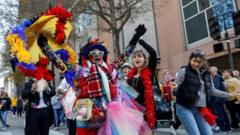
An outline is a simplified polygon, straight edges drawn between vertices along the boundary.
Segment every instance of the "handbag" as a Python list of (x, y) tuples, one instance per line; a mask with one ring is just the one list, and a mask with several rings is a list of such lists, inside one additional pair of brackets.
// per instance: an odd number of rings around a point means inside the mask
[(77, 91), (75, 91), (69, 86), (68, 90), (67, 91), (64, 95), (61, 100), (62, 105), (64, 109), (64, 112), (67, 118), (73, 120), (76, 118), (76, 117), (73, 112), (74, 106), (77, 99), (76, 92)]
[(93, 103), (91, 99), (87, 98), (83, 99), (78, 99), (76, 102), (75, 108), (76, 118), (77, 121), (87, 121), (91, 119), (92, 117), (92, 113)]

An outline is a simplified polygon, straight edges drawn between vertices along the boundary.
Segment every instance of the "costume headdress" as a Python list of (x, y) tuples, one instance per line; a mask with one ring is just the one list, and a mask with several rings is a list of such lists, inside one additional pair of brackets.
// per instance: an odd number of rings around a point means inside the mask
[(103, 58), (105, 62), (107, 60), (107, 56), (108, 52), (106, 48), (103, 44), (103, 42), (99, 42), (99, 39), (92, 39), (94, 40), (90, 40), (86, 43), (87, 44), (83, 46), (81, 50), (81, 55), (84, 56), (85, 59), (88, 59), (88, 56), (91, 51), (95, 49), (97, 49), (104, 52)]
[[(70, 69), (68, 67), (73, 67), (76, 63), (75, 59), (76, 57), (75, 52), (68, 46), (67, 41), (69, 35), (72, 29), (72, 26), (70, 22), (70, 18), (72, 15), (67, 10), (62, 7), (60, 3), (55, 7), (51, 8), (40, 16), (36, 18), (29, 20), (23, 20), (22, 23), (18, 24), (7, 37), (8, 42), (11, 47), (10, 60), (11, 58), (11, 64), (17, 64), (20, 70), (24, 75), (32, 77), (39, 79), (39, 74), (46, 74), (51, 72), (47, 69), (48, 61), (50, 61), (63, 73)], [(53, 79), (53, 76), (47, 78), (49, 79)], [(40, 63), (44, 62), (44, 67)], [(44, 69), (49, 72), (42, 71)], [(47, 79), (42, 76), (41, 78)], [(42, 69), (39, 72), (38, 69)], [(41, 68), (38, 67), (41, 66)]]

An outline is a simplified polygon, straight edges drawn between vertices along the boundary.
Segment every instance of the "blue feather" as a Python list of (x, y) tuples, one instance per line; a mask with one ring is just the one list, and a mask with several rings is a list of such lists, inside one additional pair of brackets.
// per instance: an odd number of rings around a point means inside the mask
[(27, 41), (26, 34), (25, 36), (25, 31), (26, 27), (21, 24), (17, 25), (14, 29), (13, 27), (12, 34), (18, 34), (18, 35), (25, 43)]
[(62, 49), (55, 51), (55, 55), (56, 53), (58, 55), (59, 53), (60, 57), (64, 63), (68, 63), (67, 62), (70, 56), (68, 52), (69, 51), (63, 50), (65, 49)]
[(65, 77), (68, 84), (72, 87), (74, 87), (74, 85), (73, 81), (75, 74), (75, 72), (72, 68), (71, 70), (67, 70), (64, 74)]
[(29, 64), (22, 62), (18, 63), (25, 68), (27, 70), (36, 70), (36, 67), (33, 63)]

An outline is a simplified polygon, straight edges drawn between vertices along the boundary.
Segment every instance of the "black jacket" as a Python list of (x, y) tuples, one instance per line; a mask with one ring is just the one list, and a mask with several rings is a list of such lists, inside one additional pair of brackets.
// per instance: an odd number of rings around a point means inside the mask
[[(34, 106), (40, 105), (39, 104), (40, 99), (39, 92), (34, 92), (31, 90), (33, 82), (31, 81), (30, 81), (26, 83), (23, 92), (22, 90), (22, 95), (23, 99), (28, 99), (30, 109), (31, 108)], [(51, 97), (55, 95), (56, 93), (54, 89), (53, 89), (49, 84), (50, 88), (51, 89), (43, 91), (43, 95), (44, 103), (48, 106), (50, 106)]]
[(0, 98), (0, 104), (2, 105), (1, 110), (2, 111), (6, 111), (11, 110), (11, 99), (8, 97), (4, 98)]
[(192, 66), (188, 66), (184, 68), (186, 69), (185, 75), (185, 78), (183, 82), (179, 87), (176, 94), (176, 102), (181, 105), (187, 108), (192, 109), (194, 106), (197, 99), (199, 89), (200, 90), (202, 86), (202, 85), (200, 81), (200, 77), (201, 77), (204, 83), (204, 85), (207, 96), (208, 97), (208, 90), (212, 89), (212, 85), (210, 73), (207, 71), (203, 71), (199, 78), (199, 75), (196, 70), (190, 67)]

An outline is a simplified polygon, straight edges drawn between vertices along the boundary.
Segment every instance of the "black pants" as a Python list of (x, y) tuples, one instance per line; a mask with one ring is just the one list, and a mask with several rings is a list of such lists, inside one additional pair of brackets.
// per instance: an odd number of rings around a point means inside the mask
[(19, 117), (23, 116), (22, 115), (23, 108), (17, 108), (17, 116)]
[(237, 112), (238, 114), (240, 112), (239, 109), (240, 105), (236, 105), (235, 102), (237, 100), (232, 100), (234, 101), (230, 101), (226, 102), (226, 106), (230, 113), (231, 123), (231, 127), (234, 128), (239, 128), (239, 124), (238, 126), (239, 121), (237, 116)]
[(49, 108), (45, 108), (41, 109), (33, 109), (29, 110), (26, 122), (25, 134), (28, 135), (49, 135), (50, 119), (50, 113)]
[(76, 135), (76, 120), (67, 119), (67, 124), (69, 131), (69, 135)]

